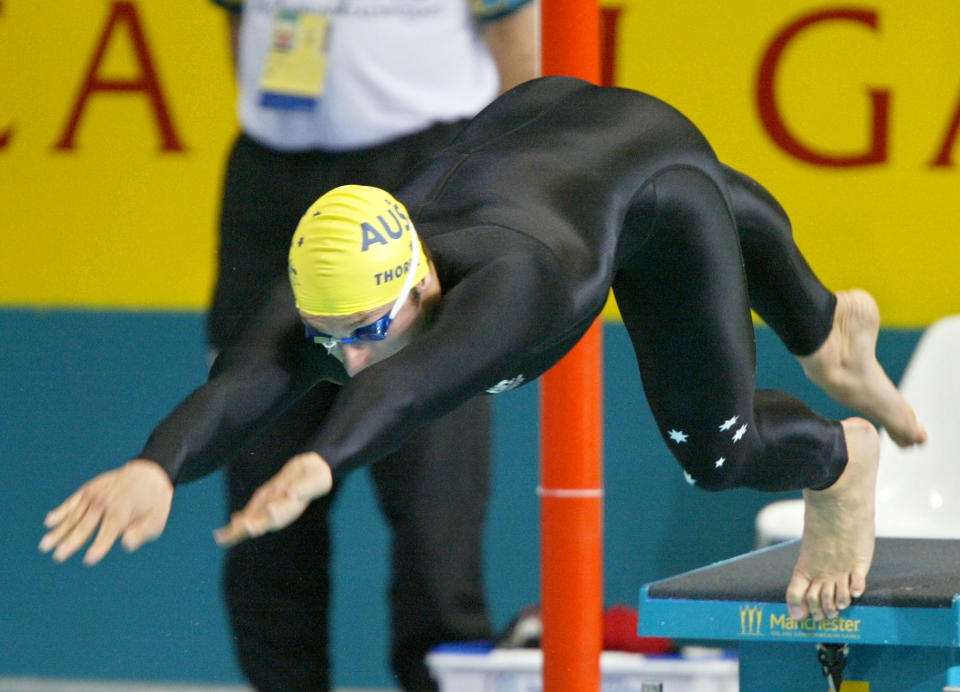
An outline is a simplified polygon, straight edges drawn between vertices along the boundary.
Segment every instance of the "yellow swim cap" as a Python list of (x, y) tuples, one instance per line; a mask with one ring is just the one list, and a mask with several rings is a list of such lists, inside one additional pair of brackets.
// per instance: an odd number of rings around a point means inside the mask
[(349, 185), (335, 188), (319, 198), (303, 215), (294, 234), (289, 253), (289, 275), (298, 308), (316, 315), (345, 315), (369, 310), (398, 299), (413, 264), (412, 285), (422, 280), (428, 273), (428, 262), (405, 207), (390, 194), (376, 187)]

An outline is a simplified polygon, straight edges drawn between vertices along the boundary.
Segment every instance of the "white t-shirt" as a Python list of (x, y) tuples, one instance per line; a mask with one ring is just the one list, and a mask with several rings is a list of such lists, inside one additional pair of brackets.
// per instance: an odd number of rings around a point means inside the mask
[[(244, 0), (239, 39), (239, 118), (244, 132), (265, 145), (282, 151), (300, 151), (312, 149), (345, 150), (368, 147), (445, 122), (475, 115), (498, 94), (498, 75), (494, 59), (481, 37), (468, 0)], [(325, 88), (311, 111), (267, 107), (261, 104), (261, 78), (274, 30), (274, 18), (278, 11), (311, 12), (325, 15), (328, 21), (327, 41), (328, 53)]]

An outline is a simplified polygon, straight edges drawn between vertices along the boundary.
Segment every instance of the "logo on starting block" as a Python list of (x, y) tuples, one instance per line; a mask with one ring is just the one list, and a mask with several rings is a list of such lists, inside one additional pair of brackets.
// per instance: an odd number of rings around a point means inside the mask
[(851, 619), (843, 617), (818, 621), (809, 618), (799, 621), (793, 619), (785, 612), (779, 613), (780, 608), (773, 608), (765, 624), (763, 604), (743, 604), (739, 606), (739, 636), (815, 638), (828, 634), (833, 638), (840, 640), (861, 640), (861, 619)]
[(852, 619), (840, 616), (836, 618), (816, 621), (809, 617), (799, 621), (783, 614), (771, 614), (769, 624), (770, 634), (776, 636), (791, 637), (821, 637), (828, 633), (832, 639), (845, 640), (856, 640), (861, 638), (861, 619)]
[(758, 635), (762, 634), (762, 625), (763, 607), (754, 605), (745, 605), (740, 607), (739, 611), (740, 617), (740, 633), (743, 635)]

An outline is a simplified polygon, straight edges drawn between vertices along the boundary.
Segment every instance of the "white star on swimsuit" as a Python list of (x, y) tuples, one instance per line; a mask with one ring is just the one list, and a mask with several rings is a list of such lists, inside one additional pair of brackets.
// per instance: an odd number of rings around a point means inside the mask
[(683, 443), (687, 441), (688, 437), (683, 431), (671, 430), (667, 433), (672, 441), (679, 443)]
[(691, 485), (695, 485), (696, 481), (691, 474), (690, 474), (686, 471), (684, 471), (684, 477), (687, 483)]
[(719, 431), (725, 431), (731, 428), (737, 421), (739, 417), (734, 415), (732, 418), (726, 420), (723, 424), (719, 426)]
[(715, 468), (719, 468), (723, 466), (724, 462), (726, 461), (724, 457), (720, 457), (715, 463)]
[(733, 442), (737, 442), (742, 438), (745, 433), (748, 426), (745, 424), (739, 427), (732, 438)]

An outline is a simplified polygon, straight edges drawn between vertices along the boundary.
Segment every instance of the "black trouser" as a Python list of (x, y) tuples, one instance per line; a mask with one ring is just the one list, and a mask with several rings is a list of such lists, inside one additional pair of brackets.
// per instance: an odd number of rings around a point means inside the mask
[(645, 236), (631, 240), (639, 246), (616, 273), (613, 290), (637, 357), (647, 399), (667, 445), (683, 466), (688, 482), (710, 491), (739, 486), (772, 491), (827, 487), (839, 477), (848, 459), (841, 425), (818, 416), (797, 399), (780, 391), (755, 391), (755, 345), (747, 282), (757, 296), (754, 303), (761, 315), (772, 314), (771, 324), (786, 344), (820, 345), (829, 333), (836, 301), (807, 268), (787, 231), (762, 239), (744, 238), (742, 252), (740, 235), (721, 185), (711, 177), (692, 168), (678, 168), (659, 174), (644, 195), (645, 213), (635, 217), (651, 219), (643, 229), (625, 229)]
[[(481, 568), (483, 527), (488, 490), (489, 444), (489, 402), (482, 396), (424, 427), (400, 451), (371, 467), (379, 502), (393, 532), (391, 604), (393, 671), (405, 690), (434, 690), (422, 657), (430, 647), (441, 642), (491, 637), (485, 606)], [(264, 148), (243, 135), (237, 141), (229, 159), (221, 220), (220, 272), (208, 324), (210, 344), (222, 349), (238, 321), (250, 310), (258, 292), (285, 273), (289, 240), (302, 213), (320, 194), (340, 184), (357, 183), (393, 189), (415, 163), (448, 141), (460, 126), (447, 124), (367, 151), (340, 153), (283, 154)], [(304, 516), (287, 529), (238, 546), (227, 553), (224, 587), (237, 654), (247, 679), (260, 690), (328, 690), (330, 677), (327, 650), (330, 540), (327, 523), (330, 499), (312, 502)], [(230, 512), (245, 506), (251, 494), (313, 435), (333, 395), (332, 385), (319, 387), (248, 444), (227, 470)]]

